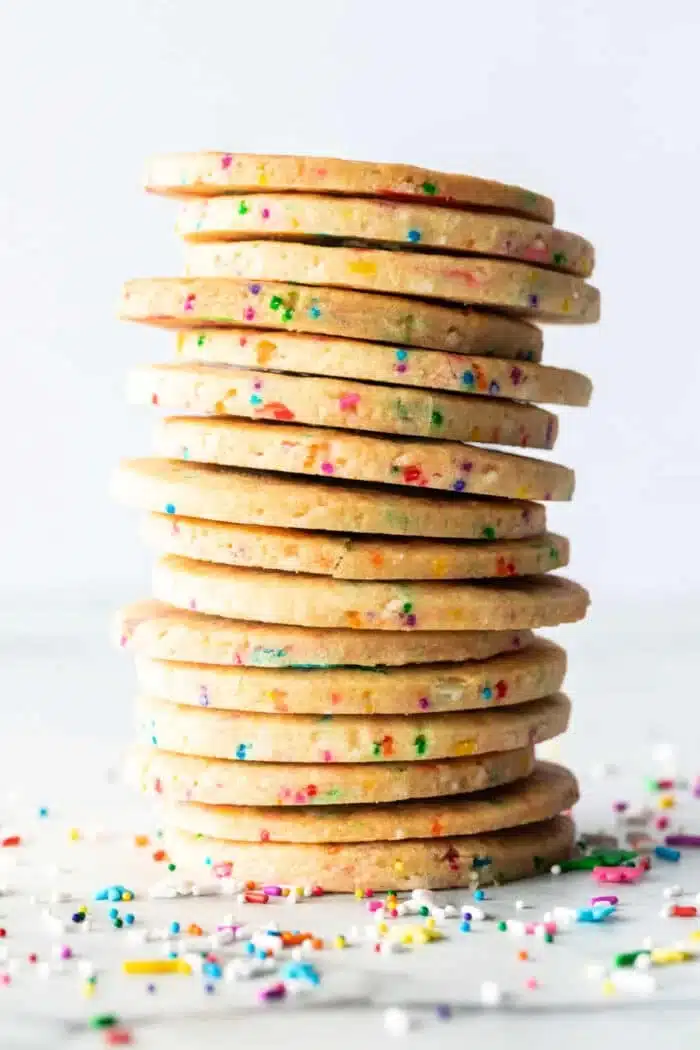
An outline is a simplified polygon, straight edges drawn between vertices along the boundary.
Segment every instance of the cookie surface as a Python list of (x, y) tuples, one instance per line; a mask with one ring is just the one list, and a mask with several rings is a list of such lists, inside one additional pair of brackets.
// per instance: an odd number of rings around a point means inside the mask
[(296, 333), (247, 330), (242, 328), (180, 330), (177, 336), (177, 354), (180, 359), (312, 375), (323, 375), (486, 396), (498, 396), (531, 402), (584, 406), (590, 402), (592, 385), (587, 376), (574, 371), (492, 357), (478, 356), (404, 347), (390, 347), (382, 344)]
[(393, 540), (378, 537), (371, 539), (295, 530), (291, 536), (289, 530), (214, 522), (165, 514), (151, 514), (143, 521), (140, 533), (146, 543), (160, 554), (174, 554), (202, 561), (235, 566), (314, 574), (353, 580), (424, 580), (481, 578), (532, 575), (551, 571), (566, 565), (569, 559), (569, 543), (565, 538), (552, 534), (520, 540), (472, 541), (459, 544), (415, 539)]
[(361, 716), (355, 715), (264, 714), (180, 705), (140, 695), (136, 703), (136, 731), (138, 741), (178, 754), (235, 761), (286, 763), (366, 763), (428, 761), (519, 749), (557, 737), (567, 729), (571, 704), (563, 693), (517, 705), (487, 710), (430, 714)]
[(208, 243), (186, 243), (184, 247), (185, 272), (187, 276), (205, 278), (227, 277), (257, 281), (295, 282), (302, 281), (306, 284), (434, 299), (510, 311), (537, 319), (593, 323), (600, 318), (599, 290), (578, 277), (533, 266), (522, 262), (417, 252), (305, 244), (264, 240)]
[(332, 580), (324, 577), (222, 566), (169, 555), (157, 560), (153, 570), (153, 597), (178, 607), (238, 619), (316, 627), (342, 627), (366, 630), (501, 630), (550, 626), (578, 620), (584, 617), (590, 599), (585, 588), (562, 577), (541, 576), (472, 582), (387, 582)]
[(119, 310), (122, 319), (140, 321), (178, 329), (207, 325), (281, 329), (299, 332), (318, 333), (400, 345), (536, 361), (541, 358), (542, 334), (535, 326), (519, 320), (462, 307), (441, 305), (402, 297), (296, 284), (213, 278), (197, 279), (156, 278), (131, 280), (124, 285)]
[(436, 171), (411, 165), (303, 156), (248, 154), (221, 152), (202, 152), (160, 155), (149, 160), (144, 187), (151, 192), (182, 197), (191, 195), (212, 196), (238, 191), (278, 191), (317, 192), (387, 198), (412, 199), (430, 203), (474, 205), (532, 217), (551, 224), (555, 209), (551, 199), (520, 187), (466, 175)]
[(201, 415), (216, 415), (299, 423), (352, 430), (549, 449), (555, 445), (558, 427), (557, 417), (541, 408), (502, 399), (475, 398), (468, 394), (447, 394), (323, 377), (294, 376), (214, 364), (183, 362), (143, 366), (129, 372), (128, 397), (131, 404), (150, 405)]
[(165, 807), (164, 820), (169, 827), (215, 838), (249, 842), (293, 842), (298, 843), (395, 841), (469, 835), (520, 826), (552, 818), (570, 808), (579, 800), (577, 779), (567, 769), (552, 763), (538, 762), (529, 777), (516, 783), (465, 797), (437, 800), (351, 806), (344, 806), (340, 815), (335, 807), (298, 808), (223, 806), (214, 807), (198, 803), (173, 803)]
[(259, 884), (320, 885), (328, 892), (351, 892), (357, 889), (371, 888), (375, 891), (486, 886), (544, 873), (554, 864), (573, 856), (575, 832), (574, 823), (567, 817), (556, 817), (548, 821), (480, 835), (431, 840), (420, 839), (388, 842), (330, 844), (254, 843), (229, 841), (172, 829), (166, 830), (165, 843), (169, 853), (180, 867), (201, 873), (208, 865), (232, 864), (234, 878)]
[(129, 753), (127, 767), (128, 780), (145, 792), (161, 796), (164, 801), (190, 801), (214, 804), (264, 806), (316, 806), (397, 801), (469, 793), (517, 780), (528, 775), (534, 767), (534, 751), (532, 747), (504, 752), (425, 762), (341, 765), (327, 764), (280, 764), (252, 762), (235, 762), (170, 753), (155, 747), (134, 746)]
[(222, 522), (289, 529), (306, 529), (403, 536), (467, 539), (525, 538), (545, 533), (545, 510), (540, 504), (518, 500), (471, 498), (385, 487), (381, 489), (302, 477), (290, 478), (195, 462), (144, 458), (123, 460), (113, 480), (112, 492), (120, 501), (143, 510)]
[(223, 666), (150, 658), (137, 651), (135, 666), (140, 693), (179, 704), (263, 713), (348, 714), (411, 714), (490, 708), (521, 703), (559, 692), (566, 672), (566, 652), (554, 643), (537, 638), (525, 649), (476, 661), (432, 664), (390, 669), (346, 667), (270, 670), (258, 667)]
[(154, 600), (145, 600), (125, 606), (116, 616), (113, 631), (115, 642), (153, 660), (182, 661), (210, 666), (233, 665), (237, 667), (322, 669), (351, 666), (375, 669), (385, 666), (398, 666), (447, 661), (484, 660), (501, 653), (515, 653), (533, 643), (531, 632), (524, 630), (499, 631), (393, 632), (360, 632), (347, 629), (323, 630), (245, 622), (183, 610)]
[(568, 468), (556, 463), (460, 443), (417, 438), (362, 434), (330, 428), (210, 417), (169, 417), (157, 423), (154, 433), (154, 452), (167, 458), (245, 468), (447, 491), (451, 492), (532, 500), (570, 500), (573, 494), (575, 473)]
[(258, 193), (253, 196), (225, 195), (214, 198), (196, 198), (184, 202), (179, 211), (176, 228), (179, 234), (192, 241), (217, 241), (266, 238), (300, 240), (316, 239), (325, 244), (329, 239), (360, 241), (365, 244), (396, 245), (412, 249), (423, 248), (517, 259), (586, 277), (593, 272), (594, 254), (592, 245), (581, 237), (555, 228), (549, 224), (515, 217), (405, 202), (299, 194)]

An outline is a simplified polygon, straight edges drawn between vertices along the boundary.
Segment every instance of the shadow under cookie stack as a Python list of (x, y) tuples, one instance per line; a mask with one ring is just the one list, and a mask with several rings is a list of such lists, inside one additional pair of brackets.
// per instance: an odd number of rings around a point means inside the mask
[(589, 600), (583, 587), (550, 572), (568, 564), (568, 541), (547, 531), (544, 502), (572, 498), (573, 471), (550, 461), (493, 449), (491, 445), (551, 449), (558, 418), (537, 404), (587, 405), (592, 387), (585, 375), (540, 365), (542, 336), (534, 321), (596, 322), (600, 297), (589, 283), (594, 251), (585, 240), (554, 228), (552, 201), (517, 187), (405, 166), (303, 158), (204, 153), (156, 158), (148, 170), (147, 190), (180, 199), (178, 226), (184, 245), (186, 278), (140, 279), (126, 283), (120, 309), (122, 318), (172, 329), (173, 361), (138, 369), (129, 379), (130, 401), (178, 412), (157, 422), (153, 457), (122, 462), (115, 483), (117, 499), (146, 512), (143, 536), (157, 554), (151, 598), (121, 611), (120, 643), (134, 652), (138, 682), (138, 741), (130, 758), (131, 778), (161, 799), (166, 848), (179, 870), (223, 874), (275, 893), (288, 886), (347, 891), (477, 886), (535, 874), (572, 854), (577, 781), (565, 768), (534, 760), (534, 746), (566, 730), (570, 703), (561, 692), (566, 653), (531, 630), (582, 619)]

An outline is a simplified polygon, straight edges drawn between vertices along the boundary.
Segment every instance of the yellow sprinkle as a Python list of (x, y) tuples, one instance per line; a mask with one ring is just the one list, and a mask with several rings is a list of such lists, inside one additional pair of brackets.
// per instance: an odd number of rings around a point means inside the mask
[(71, 841), (76, 841), (80, 840), (81, 836), (80, 829), (74, 827), (69, 830), (69, 836)]
[(400, 937), (399, 940), (401, 944), (409, 944), (413, 943), (413, 932), (411, 929), (407, 929)]
[(337, 935), (333, 940), (333, 946), (338, 949), (342, 949), (346, 947), (347, 943), (346, 938), (342, 935)]
[(87, 981), (83, 983), (81, 991), (83, 996), (87, 998), (91, 997), (94, 995), (96, 987), (94, 983)]
[(698, 929), (693, 931), (688, 935), (688, 939), (692, 941), (696, 941), (700, 940), (700, 929)]
[(613, 981), (607, 979), (602, 983), (602, 988), (603, 994), (608, 995), (612, 995), (616, 994), (616, 987)]
[(675, 797), (668, 795), (664, 795), (666, 796), (661, 796), (658, 800), (658, 807), (661, 809), (669, 809), (675, 807)]
[(359, 888), (354, 891), (354, 896), (358, 899), (363, 899), (364, 895), (364, 891)]
[(123, 892), (121, 897), (122, 901), (131, 901), (133, 898), (133, 893), (127, 890)]
[(383, 922), (378, 923), (376, 928), (378, 933), (382, 935), (387, 933), (389, 930), (387, 923)]
[(436, 921), (433, 917), (429, 917), (425, 919), (424, 928), (431, 930), (436, 927)]
[(681, 949), (668, 948), (666, 949), (655, 949), (651, 951), (651, 960), (653, 964), (660, 965), (669, 965), (684, 962), (695, 958), (694, 953)]
[(152, 959), (141, 959), (125, 960), (122, 965), (123, 972), (136, 975), (149, 974), (168, 974), (172, 973), (186, 975), (192, 975), (192, 967), (182, 959), (166, 959), (154, 958)]
[(376, 264), (370, 261), (361, 259), (347, 263), (347, 269), (349, 273), (368, 276), (372, 276), (376, 275)]

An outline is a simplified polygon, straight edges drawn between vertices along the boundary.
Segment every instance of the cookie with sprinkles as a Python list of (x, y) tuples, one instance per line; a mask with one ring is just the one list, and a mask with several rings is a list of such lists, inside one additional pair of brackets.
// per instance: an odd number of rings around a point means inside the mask
[(419, 349), (296, 333), (247, 330), (242, 328), (180, 330), (177, 336), (177, 359), (307, 375), (319, 375), (493, 397), (504, 397), (519, 401), (584, 406), (590, 402), (592, 383), (588, 377), (575, 371), (491, 357)]
[(183, 362), (143, 366), (129, 372), (128, 397), (131, 404), (162, 406), (166, 409), (205, 415), (217, 415), (335, 427), (353, 430), (550, 449), (555, 445), (558, 429), (558, 417), (540, 408), (501, 399), (472, 398), (469, 394), (447, 394), (322, 377), (296, 376), (238, 368), (224, 365)]
[(377, 246), (390, 246), (512, 258), (586, 277), (593, 272), (594, 254), (592, 245), (581, 237), (555, 228), (549, 224), (516, 217), (408, 202), (298, 194), (258, 193), (254, 195), (229, 194), (211, 198), (194, 198), (182, 203), (177, 220), (177, 232), (187, 240), (200, 242), (268, 238), (327, 243), (348, 241)]
[(290, 537), (289, 530), (236, 525), (164, 514), (151, 514), (142, 522), (141, 537), (160, 554), (173, 554), (217, 564), (316, 574), (341, 579), (370, 580), (434, 580), (521, 576), (548, 572), (565, 566), (569, 559), (569, 543), (564, 537), (547, 533), (537, 537), (516, 540), (470, 541), (457, 544), (438, 540), (362, 538), (296, 530)]
[(287, 714), (298, 713), (322, 715), (353, 714), (373, 715), (435, 713), (516, 705), (559, 692), (566, 672), (566, 653), (561, 647), (538, 637), (527, 648), (495, 655), (483, 660), (416, 665), (408, 667), (332, 667), (278, 668), (230, 666), (185, 662), (151, 657), (136, 649), (136, 672), (140, 693), (173, 703), (224, 710)]
[[(134, 652), (137, 656), (162, 661), (181, 661), (202, 665), (201, 673), (218, 665), (264, 669), (297, 668), (302, 670), (367, 668), (374, 672), (371, 680), (376, 684), (382, 668), (435, 662), (485, 660), (498, 654), (517, 653), (534, 643), (529, 630), (489, 631), (466, 631), (360, 632), (348, 629), (319, 629), (246, 622), (194, 612), (149, 599), (127, 605), (116, 615), (113, 630), (115, 643)], [(169, 687), (155, 684), (172, 681), (150, 674), (149, 689), (157, 695)], [(502, 690), (502, 677), (499, 672), (491, 686), (488, 679), (484, 684), (496, 698)], [(511, 670), (509, 680), (514, 690), (520, 688), (518, 675)], [(219, 697), (218, 686), (213, 678), (208, 680)], [(431, 694), (429, 700), (437, 704), (437, 697)], [(206, 700), (206, 691), (197, 695)], [(177, 678), (178, 688), (185, 679)], [(177, 699), (186, 702), (178, 693)]]
[(263, 422), (221, 417), (169, 417), (157, 423), (154, 433), (154, 453), (167, 458), (244, 468), (446, 491), (461, 494), (507, 497), (529, 500), (570, 500), (573, 494), (574, 474), (569, 468), (553, 462), (444, 440), (357, 433), (353, 431), (267, 421)]
[(270, 623), (369, 630), (500, 630), (542, 627), (580, 620), (585, 616), (589, 600), (586, 589), (563, 577), (543, 576), (473, 581), (348, 581), (319, 576), (225, 566), (169, 555), (157, 560), (153, 572), (153, 596), (177, 607), (239, 619)]
[(552, 763), (538, 762), (527, 779), (464, 797), (380, 804), (344, 806), (340, 815), (336, 807), (297, 808), (229, 806), (213, 806), (200, 803), (171, 803), (165, 805), (164, 818), (168, 827), (216, 838), (249, 842), (338, 843), (440, 838), (476, 834), (515, 827), (550, 819), (571, 808), (579, 799), (577, 779), (567, 769)]
[(369, 763), (427, 761), (518, 749), (556, 737), (567, 729), (571, 703), (562, 693), (517, 705), (486, 710), (404, 715), (352, 715), (272, 714), (226, 710), (190, 705), (181, 705), (142, 695), (136, 701), (136, 740), (178, 754), (240, 762), (305, 763)]
[(147, 278), (128, 281), (123, 287), (119, 310), (122, 319), (179, 329), (212, 325), (218, 327), (243, 326), (346, 337), (364, 340), (529, 361), (540, 361), (543, 336), (537, 327), (522, 320), (462, 306), (446, 305), (402, 297), (359, 292), (341, 288), (322, 288), (309, 284), (252, 281), (229, 278)]
[(112, 490), (116, 498), (130, 506), (167, 515), (220, 522), (298, 530), (304, 529), (385, 535), (481, 540), (514, 539), (541, 536), (546, 530), (545, 507), (525, 500), (472, 498), (390, 487), (374, 488), (367, 485), (272, 474), (262, 475), (258, 472), (176, 459), (141, 458), (123, 461), (113, 479)]
[(599, 290), (578, 277), (517, 261), (473, 256), (467, 257), (432, 253), (307, 244), (288, 241), (259, 240), (209, 243), (184, 243), (185, 272), (187, 276), (203, 278), (241, 278), (257, 281), (295, 282), (301, 280), (308, 285), (344, 288), (439, 300), (504, 310), (541, 320), (593, 323), (600, 318)]
[(229, 153), (224, 151), (159, 155), (149, 161), (145, 176), (145, 188), (150, 192), (178, 197), (213, 196), (238, 192), (252, 193), (259, 192), (294, 191), (298, 193), (318, 192), (348, 196), (375, 197), (457, 206), (471, 205), (529, 217), (551, 224), (554, 217), (554, 206), (549, 198), (520, 187), (467, 175), (434, 171), (412, 165), (302, 156)]
[(168, 752), (155, 746), (134, 745), (127, 756), (127, 780), (147, 794), (159, 796), (163, 801), (191, 801), (219, 805), (282, 806), (319, 806), (398, 801), (464, 794), (519, 780), (532, 772), (535, 760), (533, 747), (433, 761), (335, 765), (331, 763), (305, 763), (285, 764), (205, 758)]
[(209, 865), (232, 864), (237, 878), (262, 885), (281, 882), (294, 885), (319, 884), (329, 892), (351, 892), (369, 887), (375, 891), (488, 886), (535, 875), (573, 856), (576, 830), (570, 818), (559, 816), (546, 821), (479, 835), (432, 839), (340, 844), (250, 843), (201, 836), (176, 829), (166, 829), (165, 841), (169, 854), (177, 860), (178, 867), (201, 874)]

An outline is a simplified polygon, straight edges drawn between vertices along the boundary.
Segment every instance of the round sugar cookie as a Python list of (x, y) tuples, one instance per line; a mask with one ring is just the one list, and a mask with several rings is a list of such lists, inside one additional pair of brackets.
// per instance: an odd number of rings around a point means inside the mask
[(537, 762), (533, 771), (526, 779), (465, 797), (350, 806), (344, 806), (340, 817), (336, 807), (298, 808), (223, 806), (175, 802), (164, 805), (164, 820), (168, 827), (216, 838), (246, 842), (274, 842), (319, 843), (395, 841), (481, 834), (492, 831), (521, 826), (553, 818), (576, 804), (579, 794), (576, 778), (567, 769), (551, 763)]
[(211, 278), (242, 278), (255, 281), (303, 282), (307, 285), (337, 287), (447, 301), (509, 311), (539, 319), (593, 323), (600, 318), (599, 290), (578, 277), (515, 261), (426, 253), (262, 240), (208, 243), (185, 243), (184, 248), (185, 274), (190, 277)]
[(538, 638), (523, 650), (496, 655), (482, 661), (442, 663), (396, 668), (337, 667), (272, 670), (258, 667), (222, 666), (151, 658), (137, 650), (135, 670), (141, 693), (182, 705), (209, 707), (216, 709), (285, 714), (404, 715), (490, 708), (523, 703), (559, 692), (566, 672), (566, 652), (554, 643)]
[(549, 198), (520, 187), (468, 175), (440, 172), (412, 165), (303, 156), (207, 152), (158, 155), (149, 161), (145, 177), (145, 188), (151, 192), (178, 197), (213, 196), (235, 192), (262, 192), (289, 191), (412, 200), (443, 205), (471, 205), (534, 218), (550, 224), (554, 216), (554, 204)]
[[(364, 843), (313, 844), (236, 842), (196, 835), (173, 828), (166, 828), (164, 841), (169, 855), (181, 869), (200, 874), (214, 866), (227, 866), (236, 880), (264, 885), (320, 885), (326, 892), (348, 892), (368, 888), (379, 891), (425, 888), (439, 889), (487, 886), (545, 873), (555, 864), (572, 857), (575, 846), (575, 826), (569, 818), (561, 816), (539, 823), (478, 835), (431, 840), (422, 839)], [(416, 924), (416, 939), (426, 936), (425, 927)]]
[(291, 536), (289, 530), (214, 522), (165, 514), (151, 514), (142, 523), (141, 536), (149, 546), (160, 554), (175, 554), (202, 561), (236, 566), (315, 574), (350, 580), (429, 580), (504, 577), (541, 574), (565, 566), (569, 559), (569, 540), (554, 534), (517, 540), (471, 541), (459, 544), (436, 540), (372, 538), (368, 539), (295, 530)]
[(166, 801), (193, 801), (217, 805), (284, 806), (318, 806), (386, 802), (464, 794), (515, 781), (529, 775), (534, 767), (534, 750), (531, 746), (517, 750), (426, 762), (340, 765), (323, 763), (274, 764), (250, 761), (236, 762), (171, 753), (152, 746), (134, 746), (127, 756), (127, 778), (144, 792), (159, 795)]
[(546, 532), (545, 510), (540, 504), (518, 500), (459, 497), (385, 487), (379, 489), (359, 484), (345, 484), (302, 477), (291, 478), (195, 462), (143, 458), (122, 461), (111, 486), (116, 499), (140, 509), (203, 520), (289, 529), (305, 529), (386, 535), (482, 540), (529, 538)]
[(534, 361), (541, 359), (542, 334), (535, 326), (516, 319), (464, 307), (426, 302), (403, 297), (305, 285), (218, 278), (192, 279), (174, 278), (133, 279), (124, 285), (119, 310), (121, 318), (181, 329), (211, 324), (217, 327), (246, 326), (322, 334), (401, 345)]
[(557, 439), (558, 417), (538, 407), (502, 399), (475, 398), (468, 394), (441, 394), (428, 391), (312, 376), (295, 376), (214, 364), (182, 362), (142, 366), (129, 372), (128, 397), (131, 404), (158, 405), (169, 410), (283, 422), (295, 422), (360, 431), (551, 449)]
[(518, 259), (585, 277), (593, 272), (594, 254), (592, 245), (581, 237), (555, 228), (549, 224), (510, 216), (396, 201), (295, 194), (258, 193), (253, 196), (232, 194), (211, 198), (193, 198), (181, 204), (176, 227), (178, 233), (190, 241), (218, 241), (269, 238), (324, 243), (342, 241), (360, 242), (364, 245), (395, 246)]
[(200, 361), (297, 374), (319, 375), (486, 396), (499, 396), (521, 401), (583, 406), (590, 402), (592, 383), (588, 377), (575, 371), (491, 357), (400, 347), (299, 333), (260, 331), (232, 328), (183, 330), (177, 333), (177, 355), (181, 360)]
[(554, 738), (567, 730), (571, 702), (562, 694), (522, 704), (488, 710), (431, 714), (366, 716), (354, 715), (264, 714), (180, 705), (140, 695), (136, 703), (136, 734), (139, 741), (174, 753), (227, 760), (281, 763), (371, 763), (387, 761), (427, 761), (518, 749)]
[[(320, 629), (250, 623), (183, 610), (154, 600), (145, 600), (125, 606), (116, 616), (113, 631), (116, 643), (153, 660), (180, 661), (209, 666), (234, 665), (238, 667), (321, 669), (344, 667), (370, 668), (376, 674), (379, 668), (448, 661), (484, 660), (501, 653), (516, 653), (534, 643), (531, 632), (526, 630), (493, 631), (397, 632), (360, 632), (348, 629)], [(499, 691), (497, 678), (494, 684), (495, 692)]]
[(561, 577), (544, 576), (460, 582), (364, 581), (335, 580), (324, 577), (217, 565), (169, 555), (156, 561), (153, 571), (153, 597), (178, 607), (237, 619), (315, 627), (342, 627), (365, 630), (499, 630), (552, 626), (584, 618), (589, 601), (588, 592), (578, 584)]
[(574, 488), (574, 471), (557, 463), (455, 442), (385, 435), (370, 435), (323, 427), (211, 417), (169, 417), (158, 422), (154, 432), (154, 451), (163, 457), (251, 469), (450, 491), (461, 494), (495, 496), (532, 500), (571, 500)]

